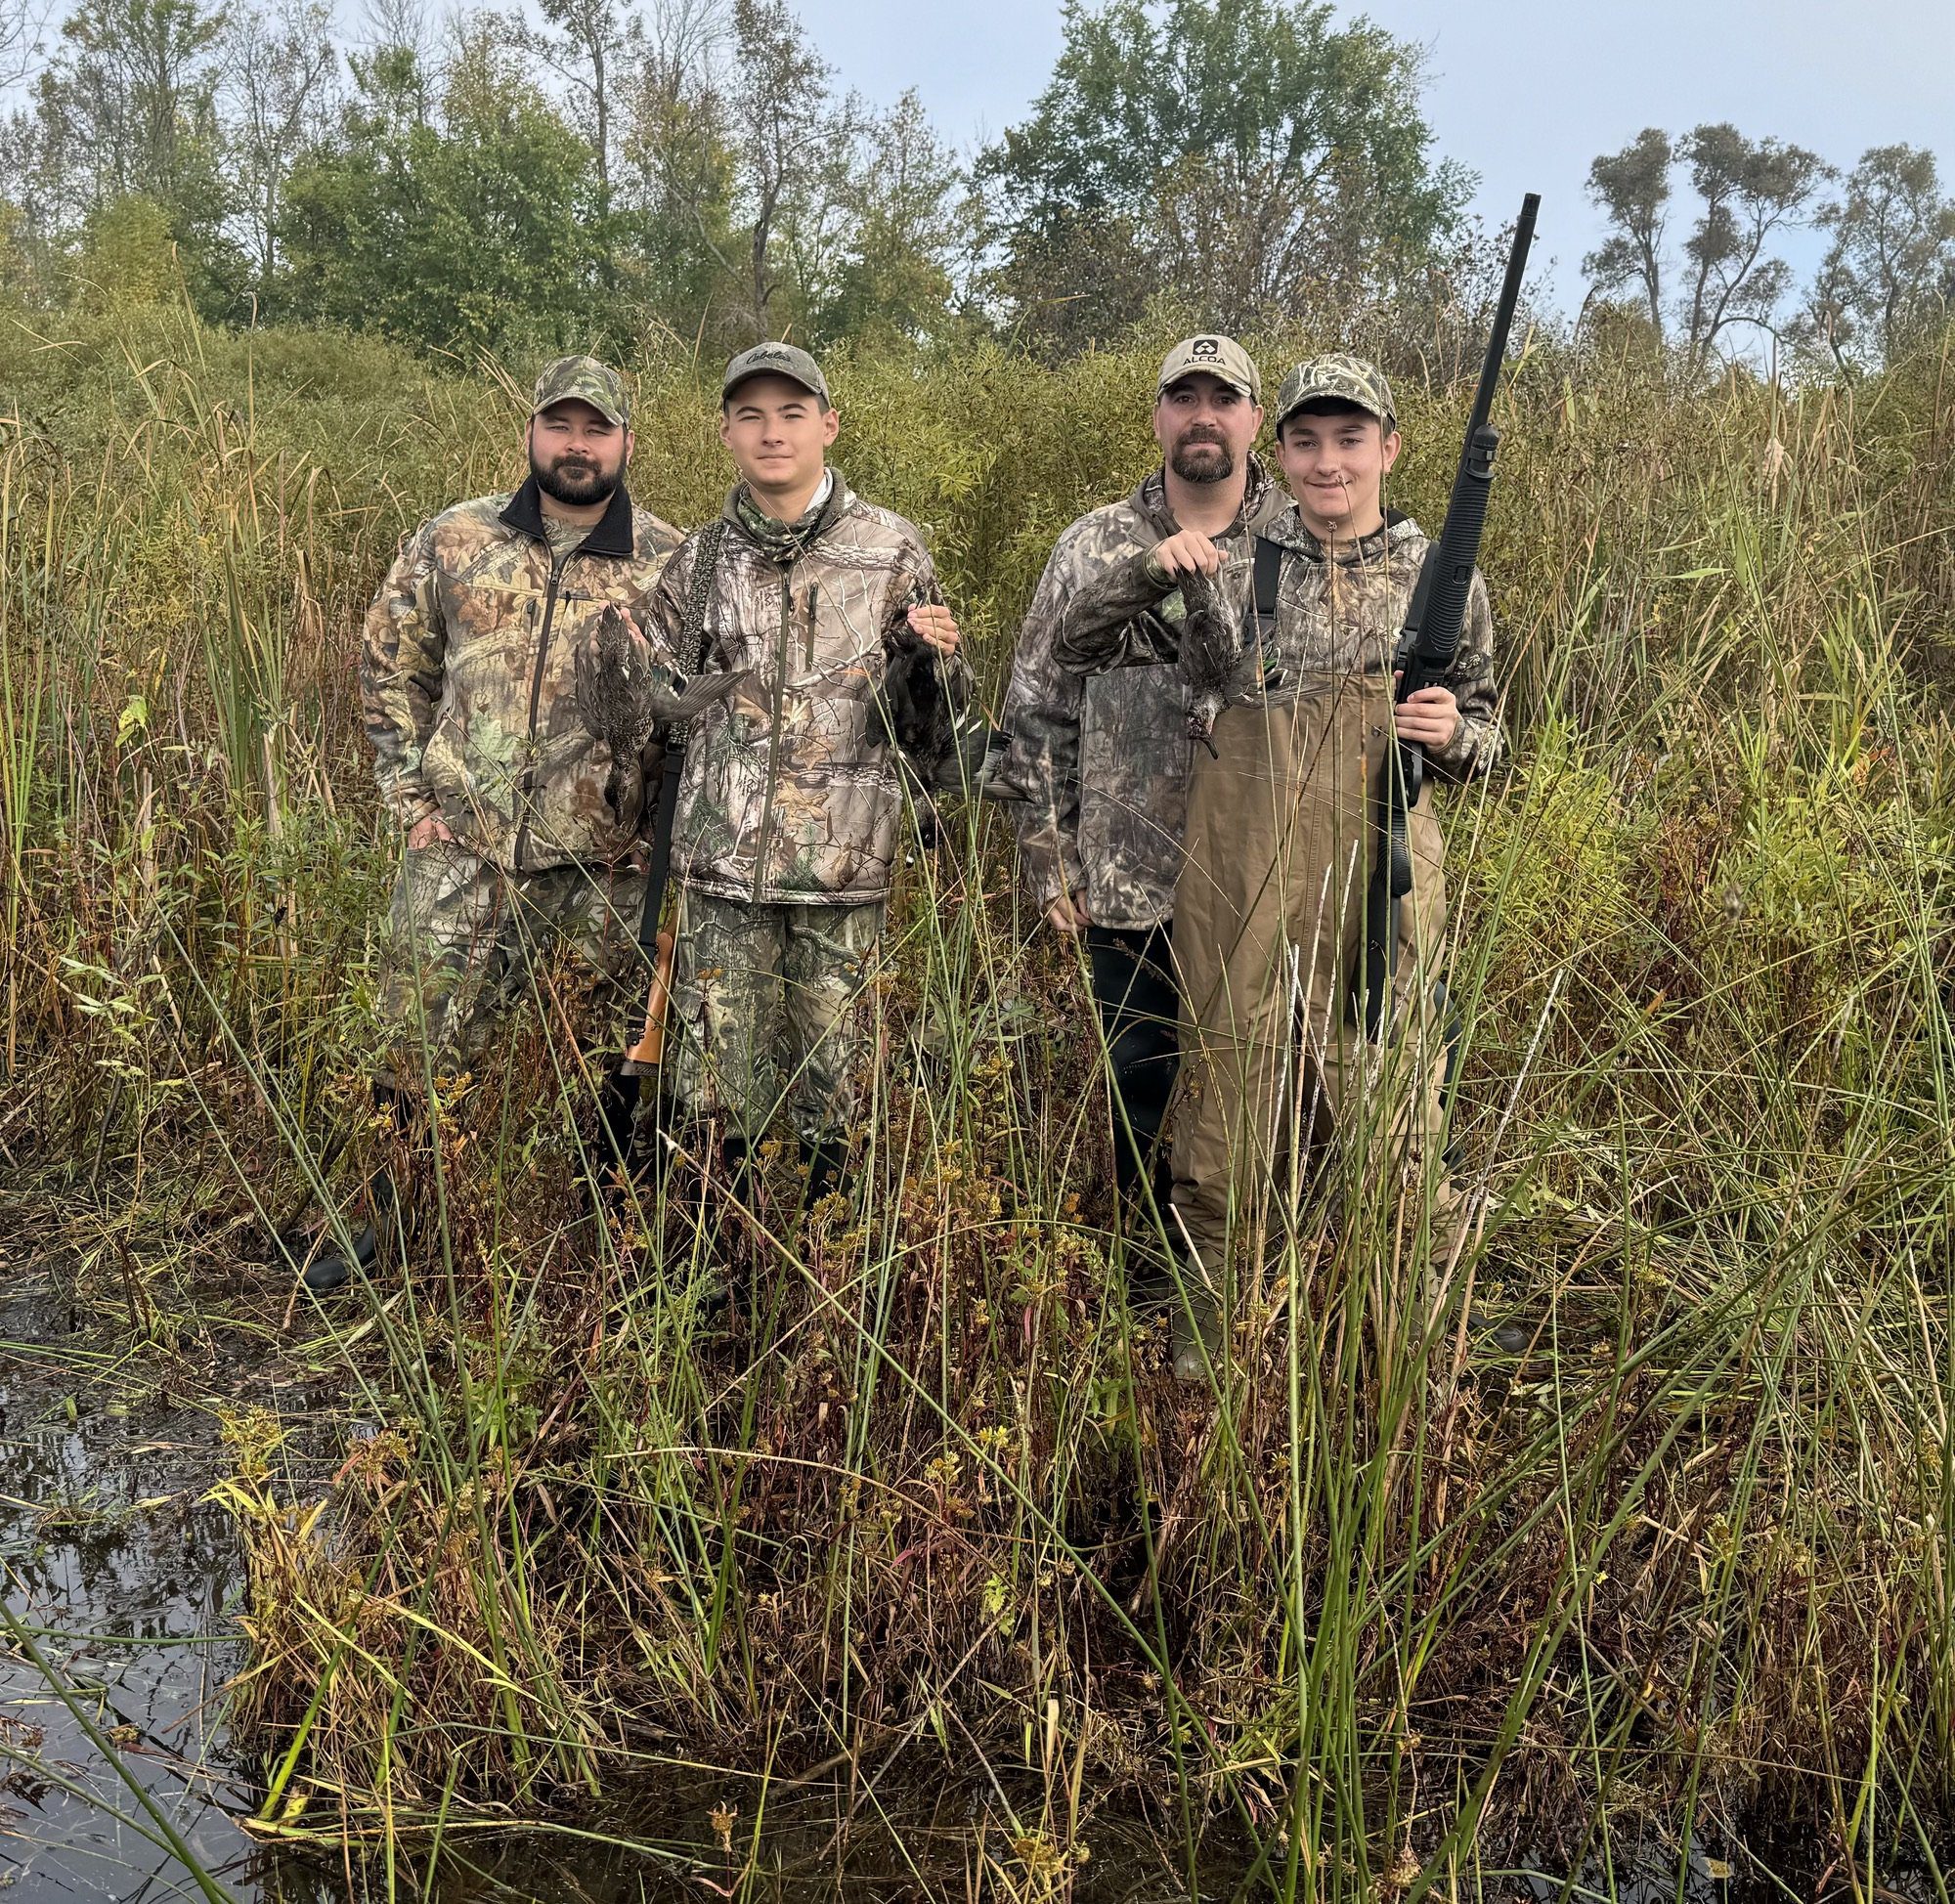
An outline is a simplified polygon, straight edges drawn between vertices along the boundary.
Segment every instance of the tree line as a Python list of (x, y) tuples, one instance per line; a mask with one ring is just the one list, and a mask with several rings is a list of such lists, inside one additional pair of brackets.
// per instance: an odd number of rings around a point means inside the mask
[[(58, 25), (36, 32), (30, 0), (0, 0), (0, 81), (21, 100), (0, 130), (0, 290), (44, 305), (154, 299), (182, 284), (204, 318), (373, 328), (430, 350), (629, 348), (656, 331), (717, 353), (764, 337), (925, 344), (981, 325), (1056, 354), (1117, 335), (1161, 303), (1219, 327), (1349, 327), (1357, 313), (1391, 313), (1422, 348), (1486, 292), (1488, 246), (1466, 211), (1473, 176), (1434, 151), (1418, 50), (1362, 17), (1340, 22), (1326, 0), (1066, 0), (1060, 56), (1022, 119), (976, 152), (954, 151), (914, 90), (881, 108), (845, 87), (786, 0), (527, 0), (528, 11), (428, 12), (428, 0), (369, 0), (363, 32), (348, 34), (324, 0), (82, 0)], [(1955, 276), (1955, 215), (1930, 154), (1899, 146), (1870, 151), (1843, 180), (1811, 151), (1716, 124), (1675, 138), (1654, 129), (1593, 164), (1588, 184), (1611, 234), (1586, 261), (1595, 322), (1636, 321), (1697, 364), (1760, 324), (1834, 359), (1886, 357), (1944, 316)], [(1833, 235), (1824, 267), (1797, 296), (1779, 243), (1793, 226), (1816, 221)], [(1679, 245), (1671, 243), (1678, 174), (1701, 207)]]
[[(1620, 151), (1592, 161), (1588, 193), (1609, 223), (1608, 237), (1585, 261), (1593, 303), (1634, 313), (1657, 338), (1675, 340), (1691, 364), (1700, 365), (1735, 331), (1760, 329), (1790, 350), (1822, 353), (1836, 363), (1888, 360), (1947, 324), (1955, 294), (1955, 201), (1942, 191), (1934, 154), (1900, 143), (1868, 150), (1845, 175), (1805, 148), (1770, 137), (1749, 138), (1728, 122), (1704, 124), (1679, 137), (1648, 127)], [(1816, 225), (1831, 240), (1811, 282), (1796, 290), (1792, 267), (1776, 247), (1789, 230)], [(1679, 244), (1672, 241), (1679, 174), (1695, 197), (1696, 213)]]

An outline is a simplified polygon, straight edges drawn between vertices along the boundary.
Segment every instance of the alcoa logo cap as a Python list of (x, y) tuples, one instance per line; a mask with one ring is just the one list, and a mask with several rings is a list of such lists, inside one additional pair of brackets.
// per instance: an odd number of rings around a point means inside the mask
[(1214, 376), (1255, 402), (1260, 402), (1260, 374), (1253, 361), (1235, 339), (1217, 334), (1203, 334), (1185, 339), (1169, 351), (1162, 364), (1157, 388), (1161, 393), (1189, 374), (1205, 373)]
[(532, 414), (538, 414), (560, 401), (575, 399), (587, 403), (618, 428), (629, 427), (629, 402), (620, 373), (591, 356), (578, 355), (557, 359), (544, 368), (536, 383)]
[(832, 407), (828, 387), (819, 367), (807, 352), (783, 342), (764, 342), (738, 354), (728, 363), (722, 381), (722, 405), (738, 385), (759, 374), (775, 374), (796, 382), (820, 399), (823, 405)]

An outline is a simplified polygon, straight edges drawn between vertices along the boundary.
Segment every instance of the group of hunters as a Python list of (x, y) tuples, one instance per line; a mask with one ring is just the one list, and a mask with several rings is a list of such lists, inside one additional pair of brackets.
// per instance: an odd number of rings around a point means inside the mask
[[(1151, 419), (1162, 460), (1130, 497), (1087, 513), (1059, 536), (1021, 631), (998, 732), (985, 726), (924, 538), (906, 519), (858, 496), (829, 458), (841, 421), (820, 367), (799, 347), (763, 342), (726, 366), (718, 431), (737, 477), (718, 517), (684, 538), (630, 498), (631, 413), (622, 377), (589, 356), (558, 360), (537, 381), (520, 489), (449, 508), (407, 538), (368, 615), (359, 680), (380, 791), (404, 846), (387, 925), (384, 1059), (371, 1083), (381, 1115), (412, 1143), (421, 1083), (467, 1069), (543, 958), (568, 945), (619, 1028), (642, 1019), (668, 866), (673, 900), (661, 1063), (611, 1062), (597, 1083), (597, 1145), (616, 1180), (679, 1155), (729, 1208), (751, 1196), (750, 1153), (778, 1115), (792, 1122), (810, 1203), (839, 1186), (873, 1048), (873, 980), (912, 802), (959, 784), (1008, 803), (1026, 888), (1049, 929), (1082, 944), (1103, 1032), (1119, 1193), (1179, 1259), (1170, 1318), (1175, 1374), (1201, 1380), (1228, 1342), (1230, 1259), (1292, 1157), (1323, 1158), (1368, 1109), (1384, 1052), (1353, 1008), (1348, 980), (1364, 935), (1379, 764), (1403, 742), (1453, 780), (1485, 772), (1499, 753), (1489, 605), (1478, 574), (1445, 680), (1395, 695), (1395, 655), (1427, 538), (1383, 498), (1401, 440), (1385, 375), (1346, 353), (1297, 364), (1267, 411), (1258, 367), (1235, 339), (1210, 333), (1180, 342), (1161, 364)], [(1393, 1050), (1412, 1056), (1386, 1141), (1397, 1182), (1441, 1158), (1446, 1037), (1435, 966), (1446, 915), (1441, 838), (1425, 790), (1407, 818), (1414, 880), (1395, 924)], [(368, 1208), (319, 1235), (302, 1272), (315, 1293), (344, 1285), (371, 1264), (394, 1185), (384, 1171), (368, 1185)]]

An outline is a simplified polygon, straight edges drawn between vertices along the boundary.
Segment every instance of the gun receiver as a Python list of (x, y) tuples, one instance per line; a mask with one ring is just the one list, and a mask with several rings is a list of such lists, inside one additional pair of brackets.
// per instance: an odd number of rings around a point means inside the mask
[[(1500, 435), (1489, 420), (1535, 230), (1540, 195), (1527, 194), (1521, 207), (1441, 536), (1428, 551), (1416, 583), (1398, 649), (1399, 683), (1395, 697), (1401, 701), (1421, 687), (1443, 683), (1454, 663), (1465, 618), (1488, 510)], [(1388, 748), (1372, 800), (1376, 837), (1367, 905), (1365, 943), (1350, 981), (1351, 1016), (1374, 1041), (1388, 1029), (1403, 900), (1412, 887), (1406, 817), (1422, 792), (1425, 762), (1423, 746), (1407, 742)]]

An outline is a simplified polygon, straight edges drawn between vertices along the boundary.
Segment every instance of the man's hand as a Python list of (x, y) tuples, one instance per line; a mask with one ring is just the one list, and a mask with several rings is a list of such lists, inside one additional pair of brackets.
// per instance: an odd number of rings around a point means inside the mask
[(439, 814), (429, 815), (414, 823), (408, 831), (406, 844), (410, 850), (419, 850), (437, 843), (453, 843), (454, 835)]
[(1219, 572), (1223, 559), (1221, 551), (1210, 538), (1195, 531), (1183, 530), (1156, 544), (1150, 556), (1150, 562), (1170, 579), (1195, 574), (1211, 577)]
[(1054, 930), (1066, 936), (1077, 936), (1085, 930), (1091, 922), (1083, 899), (1063, 893), (1053, 901), (1046, 911), (1046, 921)]
[(1441, 686), (1429, 686), (1416, 691), (1394, 708), (1395, 730), (1399, 741), (1419, 743), (1429, 748), (1445, 748), (1458, 731), (1461, 718), (1456, 699), (1451, 690)]
[(960, 642), (960, 632), (949, 608), (939, 604), (923, 604), (907, 609), (908, 627), (930, 647), (946, 658), (956, 653)]

